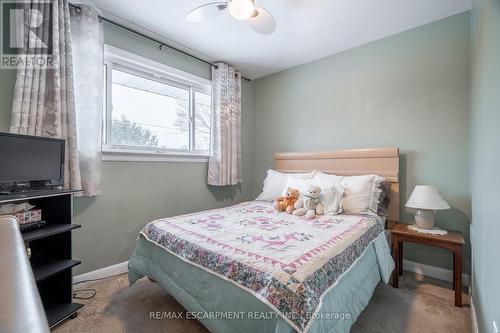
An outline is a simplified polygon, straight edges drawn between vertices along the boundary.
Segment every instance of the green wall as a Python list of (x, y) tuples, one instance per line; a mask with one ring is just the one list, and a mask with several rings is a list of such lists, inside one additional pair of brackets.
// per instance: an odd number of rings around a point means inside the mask
[[(325, 150), (346, 148), (395, 146), (401, 148), (400, 179), (403, 205), (416, 184), (435, 184), (453, 208), (437, 214), (437, 226), (460, 230), (469, 241), (469, 173), (468, 169), (469, 13), (464, 13), (408, 31), (254, 81), (254, 172), (255, 184), (261, 184), (266, 169), (273, 166), (273, 153), (281, 151)], [(407, 245), (405, 249), (405, 259), (450, 269), (452, 265), (452, 256), (447, 252), (425, 247)], [(466, 273), (470, 270), (469, 250), (467, 245), (464, 262)], [(411, 222), (413, 217), (402, 207), (402, 221)], [(254, 194), (258, 194), (259, 186), (254, 185)]]
[(496, 0), (474, 0), (471, 18), (472, 81), (471, 88), (470, 131), (470, 150), (473, 242), (473, 296), (479, 328), (479, 332), (493, 332), (493, 320), (500, 329), (500, 292), (498, 285), (500, 278), (500, 269), (498, 257), (500, 250), (500, 224), (498, 212), (498, 205), (500, 201), (500, 179), (498, 175), (500, 160), (500, 2)]
[[(242, 87), (242, 162), (243, 182), (238, 186), (223, 188), (212, 187), (206, 185), (207, 163), (129, 162), (102, 162), (102, 195), (92, 198), (76, 198), (74, 202), (75, 222), (83, 226), (74, 233), (74, 257), (82, 260), (82, 264), (75, 269), (76, 275), (128, 260), (135, 246), (138, 233), (144, 225), (154, 219), (223, 206), (251, 199), (252, 193), (251, 183), (252, 179), (251, 165), (253, 118), (253, 84), (243, 80)], [(205, 78), (210, 78), (210, 66), (164, 49), (160, 51), (157, 45), (120, 29), (105, 24), (104, 31), (106, 43), (144, 56)], [(15, 70), (0, 70), (0, 131), (8, 131), (15, 78)]]

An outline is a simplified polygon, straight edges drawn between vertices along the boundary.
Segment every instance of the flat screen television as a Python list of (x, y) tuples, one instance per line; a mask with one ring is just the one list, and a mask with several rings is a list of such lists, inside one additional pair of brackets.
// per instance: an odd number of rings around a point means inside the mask
[(43, 137), (20, 135), (0, 132), (0, 189), (3, 191), (12, 191), (28, 189), (45, 189), (56, 188), (62, 186), (64, 181), (64, 167), (65, 141), (61, 139), (56, 139)]

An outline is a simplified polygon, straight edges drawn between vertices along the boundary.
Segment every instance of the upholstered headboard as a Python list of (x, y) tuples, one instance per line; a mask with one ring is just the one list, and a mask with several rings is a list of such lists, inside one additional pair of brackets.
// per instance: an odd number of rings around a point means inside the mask
[(314, 170), (318, 170), (327, 173), (347, 176), (352, 175), (375, 174), (382, 176), (391, 183), (390, 198), (390, 203), (388, 217), (388, 222), (399, 222), (400, 217), (399, 210), (400, 201), (399, 190), (399, 148), (373, 148), (369, 149), (362, 149), (342, 150), (318, 152), (301, 152), (279, 153), (275, 153), (275, 170), (288, 173), (306, 172)]

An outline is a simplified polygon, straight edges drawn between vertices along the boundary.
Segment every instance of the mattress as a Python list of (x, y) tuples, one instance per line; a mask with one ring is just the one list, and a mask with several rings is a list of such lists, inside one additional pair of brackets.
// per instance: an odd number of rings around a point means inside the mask
[[(209, 318), (203, 322), (208, 327), (214, 326), (217, 332), (230, 331), (248, 331), (249, 327), (262, 325), (258, 331), (324, 331), (326, 326), (350, 327), (349, 322), (363, 310), (353, 306), (353, 293), (368, 288), (363, 294), (371, 295), (372, 287), (381, 279), (387, 282), (394, 265), (390, 256), (383, 229), (383, 221), (377, 216), (353, 216), (349, 215), (323, 216), (309, 220), (274, 211), (271, 204), (253, 201), (226, 208), (154, 221), (148, 224), (141, 233), (138, 245), (129, 262), (129, 275), (131, 283), (143, 276), (150, 276), (159, 282), (188, 309), (200, 309), (224, 313), (225, 304), (230, 304), (232, 310), (239, 309), (243, 314), (262, 313), (274, 314), (276, 318), (250, 318), (234, 320), (223, 318)], [(325, 308), (325, 299), (338, 310), (344, 308), (350, 310), (350, 321), (342, 318), (342, 325), (338, 326), (339, 320), (324, 320)], [(211, 280), (218, 288), (213, 291), (221, 301), (212, 305), (213, 295), (208, 303), (203, 291), (196, 287), (205, 280)], [(360, 283), (361, 288), (349, 288), (357, 285), (352, 282), (339, 289), (345, 275), (355, 275), (364, 270), (372, 273), (348, 280), (361, 282), (366, 276), (372, 276), (371, 283)], [(343, 299), (338, 294), (332, 304), (330, 297), (342, 289), (351, 290), (351, 297)], [(246, 295), (236, 300), (228, 296), (236, 292)], [(328, 317), (338, 317), (343, 315), (330, 312)], [(357, 304), (368, 303), (369, 298)], [(238, 304), (240, 300), (245, 300), (243, 304)]]

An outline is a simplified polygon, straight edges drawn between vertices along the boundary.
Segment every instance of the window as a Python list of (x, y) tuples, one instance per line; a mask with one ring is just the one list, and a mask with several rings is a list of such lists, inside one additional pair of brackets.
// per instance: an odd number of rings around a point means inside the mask
[(114, 159), (122, 159), (124, 155), (133, 160), (142, 159), (159, 159), (171, 157), (192, 158), (206, 157), (209, 151), (210, 141), (211, 107), (210, 81), (198, 78), (144, 58), (129, 54), (123, 51), (116, 57), (117, 50), (106, 46), (106, 54), (104, 67), (105, 75), (105, 96), (103, 124), (104, 155), (109, 155)]

